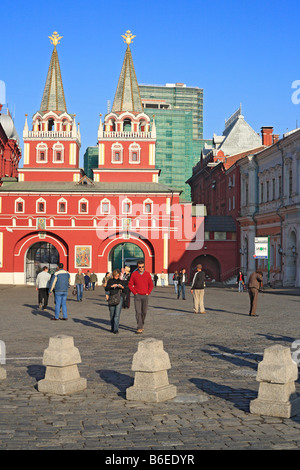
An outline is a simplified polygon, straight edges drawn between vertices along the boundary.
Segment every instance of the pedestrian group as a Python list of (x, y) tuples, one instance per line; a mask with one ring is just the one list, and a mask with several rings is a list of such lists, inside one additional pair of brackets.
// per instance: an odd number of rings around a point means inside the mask
[[(145, 264), (142, 260), (137, 263), (137, 268), (131, 273), (130, 267), (126, 266), (120, 270), (116, 269), (111, 273), (107, 272), (102, 281), (109, 310), (111, 329), (111, 333), (118, 334), (119, 330), (120, 316), (122, 308), (126, 309), (130, 308), (130, 293), (134, 295), (134, 303), (137, 326), (136, 333), (139, 334), (143, 333), (148, 307), (149, 297), (159, 278), (156, 273), (152, 276), (145, 268)], [(64, 269), (64, 265), (60, 263), (57, 267), (55, 272), (51, 275), (47, 266), (43, 267), (42, 271), (36, 277), (36, 289), (38, 293), (39, 308), (45, 310), (48, 306), (49, 295), (54, 294), (55, 314), (51, 320), (58, 320), (62, 311), (62, 320), (67, 320), (67, 298), (70, 285), (70, 273)], [(204, 299), (205, 285), (205, 274), (200, 263), (198, 264), (191, 283), (191, 293), (193, 297), (194, 314), (205, 314)], [(88, 271), (84, 274), (79, 267), (75, 277), (73, 294), (77, 297), (78, 302), (82, 302), (84, 290), (94, 290), (98, 282), (97, 274)], [(248, 288), (250, 303), (249, 316), (256, 316), (258, 294), (263, 285), (263, 275), (261, 271), (256, 271), (249, 277)], [(186, 287), (188, 283), (186, 269), (182, 268), (178, 273), (176, 269), (172, 278), (177, 299), (186, 300)], [(245, 285), (244, 275), (240, 270), (237, 276), (238, 291), (243, 292)], [(160, 276), (161, 286), (166, 287), (166, 275), (163, 271)]]

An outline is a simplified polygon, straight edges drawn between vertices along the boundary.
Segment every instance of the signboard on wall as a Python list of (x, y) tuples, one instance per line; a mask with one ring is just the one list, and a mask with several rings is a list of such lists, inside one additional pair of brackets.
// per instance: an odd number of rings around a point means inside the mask
[(256, 259), (268, 259), (268, 237), (255, 237), (254, 257)]

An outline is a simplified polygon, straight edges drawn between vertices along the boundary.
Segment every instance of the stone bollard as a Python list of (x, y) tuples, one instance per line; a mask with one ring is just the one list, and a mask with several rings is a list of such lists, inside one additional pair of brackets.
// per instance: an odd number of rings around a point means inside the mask
[(38, 383), (38, 389), (40, 392), (53, 394), (64, 395), (75, 393), (86, 389), (87, 385), (86, 379), (80, 377), (77, 364), (81, 363), (81, 359), (79, 351), (74, 345), (74, 342), (72, 337), (64, 335), (58, 335), (49, 339), (49, 347), (44, 351), (43, 362), (46, 368), (45, 378)]
[(138, 351), (133, 355), (132, 369), (135, 373), (134, 385), (126, 390), (126, 396), (127, 400), (131, 400), (149, 402), (159, 402), (171, 399), (176, 396), (176, 387), (172, 385), (169, 385), (167, 370), (171, 368), (168, 354), (163, 349), (163, 341), (150, 338), (143, 341), (140, 341), (138, 345)]
[(295, 383), (298, 377), (298, 365), (292, 360), (291, 355), (290, 348), (279, 345), (275, 345), (265, 349), (264, 354), (263, 361), (259, 363), (256, 380), (260, 382), (258, 394), (258, 398), (250, 402), (250, 412), (254, 414), (286, 418), (292, 417), (300, 412), (300, 400), (296, 392)]

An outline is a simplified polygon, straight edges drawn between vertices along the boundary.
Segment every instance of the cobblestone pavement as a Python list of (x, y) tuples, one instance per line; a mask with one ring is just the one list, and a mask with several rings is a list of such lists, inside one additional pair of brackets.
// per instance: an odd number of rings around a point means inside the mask
[[(258, 362), (262, 360), (264, 349), (274, 344), (290, 346), (295, 339), (300, 339), (299, 323), (300, 290), (269, 290), (259, 295), (257, 319), (248, 316), (248, 293), (238, 293), (236, 288), (208, 287), (205, 293), (206, 316), (192, 314), (192, 297), (188, 291), (187, 300), (177, 300), (172, 287), (156, 288), (151, 295), (144, 335), (137, 335), (133, 304), (121, 313), (120, 333), (116, 336), (110, 333), (108, 308), (105, 302), (103, 288), (85, 292), (83, 302), (78, 303), (70, 292), (68, 303), (69, 321), (50, 322), (54, 310), (51, 296), (48, 311), (38, 311), (37, 306), (37, 295), (33, 286), (0, 286), (0, 339), (6, 343), (6, 379), (0, 382), (0, 450), (33, 449), (37, 450), (74, 449), (117, 451), (157, 450), (181, 453), (190, 450), (216, 449), (223, 450), (300, 449), (300, 415), (289, 419), (252, 415), (249, 411), (250, 401), (257, 397), (258, 387), (256, 376)], [(168, 372), (169, 382), (177, 387), (177, 396), (168, 402), (150, 404), (126, 400), (126, 389), (133, 384), (134, 374), (131, 369), (133, 355), (137, 350), (138, 342), (150, 337), (162, 340), (172, 366)], [(44, 377), (45, 369), (42, 363), (42, 357), (51, 337), (61, 333), (73, 336), (75, 345), (80, 351), (82, 362), (79, 366), (80, 375), (87, 379), (87, 390), (68, 396), (45, 395), (37, 390), (37, 383)], [(299, 394), (299, 380), (295, 386)]]

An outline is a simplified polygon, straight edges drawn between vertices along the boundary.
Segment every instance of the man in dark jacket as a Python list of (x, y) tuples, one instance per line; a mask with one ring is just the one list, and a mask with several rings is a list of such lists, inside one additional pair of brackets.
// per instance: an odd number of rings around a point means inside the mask
[(201, 314), (205, 314), (204, 301), (205, 275), (205, 274), (202, 270), (202, 266), (203, 265), (199, 264), (196, 267), (197, 271), (193, 279), (191, 288), (191, 292), (193, 296), (194, 304), (194, 313), (197, 314), (200, 312)]
[(55, 317), (51, 318), (51, 320), (59, 320), (60, 307), (62, 308), (63, 320), (68, 320), (67, 311), (67, 307), (66, 303), (70, 281), (70, 275), (67, 271), (63, 269), (64, 266), (61, 262), (59, 265), (59, 270), (55, 272), (51, 280), (50, 287), (50, 295), (55, 289)]
[(248, 289), (250, 300), (250, 308), (249, 315), (252, 316), (258, 316), (256, 313), (258, 294), (259, 290), (262, 288), (263, 284), (263, 273), (260, 271), (255, 271), (255, 272), (251, 274), (249, 280), (248, 285)]
[(179, 299), (182, 292), (182, 299), (185, 300), (185, 288), (187, 284), (187, 276), (185, 268), (182, 268), (177, 278), (178, 282), (177, 291), (177, 299)]

